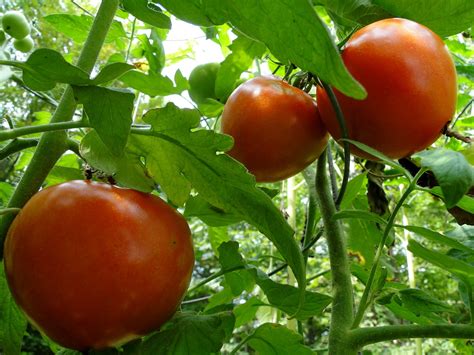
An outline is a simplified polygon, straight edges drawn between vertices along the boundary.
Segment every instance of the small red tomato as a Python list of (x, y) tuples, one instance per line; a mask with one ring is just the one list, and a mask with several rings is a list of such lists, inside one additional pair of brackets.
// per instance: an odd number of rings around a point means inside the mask
[(233, 137), (234, 141), (234, 146), (228, 153), (236, 159), (243, 163), (259, 182), (272, 182), (282, 180), (298, 173), (319, 157), (327, 142), (327, 132), (321, 121), (315, 102), (308, 94), (301, 90), (292, 86), (278, 78), (261, 76), (252, 79), (239, 86), (232, 94), (226, 103), (222, 117), (222, 132)]
[[(394, 159), (403, 158), (428, 147), (439, 137), (444, 127), (451, 119), (455, 111), (457, 94), (456, 73), (455, 67), (449, 52), (441, 39), (427, 27), (405, 19), (392, 18), (373, 23), (356, 32), (347, 43), (342, 53), (343, 61), (350, 72), (365, 88), (368, 94), (366, 100), (354, 100), (334, 90), (345, 117), (350, 139), (361, 142), (377, 150)], [(325, 91), (318, 86), (317, 95), (318, 106), (323, 121), (331, 135), (337, 140), (341, 137), (340, 131), (336, 116)], [(353, 153), (362, 157), (371, 158), (368, 154), (352, 146)]]
[(44, 189), (31, 198), (14, 221), (8, 233), (5, 246), (5, 268), (8, 282), (15, 300), (31, 322), (57, 343), (66, 347), (81, 350), (114, 346), (156, 330), (174, 314), (189, 284), (194, 262), (194, 256), (189, 227), (183, 217), (158, 197), (136, 191), (88, 181), (72, 181)]

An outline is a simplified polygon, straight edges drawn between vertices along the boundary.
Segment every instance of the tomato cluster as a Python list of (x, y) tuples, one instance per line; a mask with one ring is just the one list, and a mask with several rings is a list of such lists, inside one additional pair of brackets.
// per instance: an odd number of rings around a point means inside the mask
[[(456, 73), (453, 61), (442, 40), (428, 28), (412, 21), (401, 19), (386, 19), (374, 23), (356, 32), (347, 43), (342, 52), (342, 58), (349, 71), (366, 89), (368, 98), (361, 100), (350, 98), (335, 90), (335, 94), (342, 110), (350, 139), (363, 143), (394, 159), (403, 158), (428, 147), (438, 138), (454, 114), (457, 94)], [(234, 137), (234, 146), (229, 154), (243, 163), (258, 181), (265, 182), (281, 180), (297, 173), (319, 156), (326, 143), (325, 129), (337, 140), (341, 138), (340, 128), (335, 112), (327, 94), (323, 88), (317, 87), (317, 107), (309, 95), (275, 78), (257, 77), (240, 86), (231, 96), (226, 104), (222, 118), (222, 131)], [(352, 152), (361, 157), (371, 159), (371, 155), (353, 146)]]
[(31, 31), (31, 26), (29, 22), (22, 12), (18, 11), (11, 10), (0, 16), (0, 21), (3, 31), (0, 31), (0, 46), (4, 43), (6, 39), (6, 33), (13, 38), (13, 45), (16, 50), (27, 53), (33, 49), (34, 45), (34, 41), (30, 35)]
[(5, 245), (5, 267), (7, 279), (14, 298), (33, 324), (59, 344), (74, 349), (103, 348), (116, 345), (156, 330), (174, 314), (189, 284), (194, 262), (194, 257), (190, 231), (184, 218), (158, 197), (136, 191), (88, 181), (72, 181), (44, 189), (31, 198), (14, 221), (8, 233)]

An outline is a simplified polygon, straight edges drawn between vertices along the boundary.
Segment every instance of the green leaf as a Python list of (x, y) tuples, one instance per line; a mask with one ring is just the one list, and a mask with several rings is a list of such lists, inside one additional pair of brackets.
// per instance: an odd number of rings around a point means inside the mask
[(216, 25), (228, 22), (246, 35), (265, 44), (276, 57), (284, 63), (293, 63), (302, 69), (316, 74), (323, 80), (334, 86), (346, 95), (361, 99), (367, 95), (362, 87), (350, 74), (344, 66), (336, 46), (331, 38), (328, 30), (313, 8), (310, 2), (306, 0), (281, 0), (277, 2), (270, 0), (244, 0), (236, 2), (231, 0), (183, 0), (179, 1), (161, 0), (158, 2), (176, 16), (185, 20), (196, 20), (199, 25), (208, 26), (212, 23)]
[[(299, 320), (305, 320), (312, 316), (321, 314), (331, 301), (331, 297), (320, 293), (306, 291), (305, 296), (304, 303), (300, 306), (300, 290), (293, 286), (280, 284), (273, 281), (264, 273), (253, 266), (247, 265), (238, 251), (238, 242), (224, 242), (219, 248), (219, 260), (224, 271), (239, 267), (245, 267), (244, 271), (252, 276), (254, 280), (266, 295), (269, 303), (287, 314), (294, 317)], [(242, 270), (230, 272), (225, 276), (243, 271)], [(236, 278), (234, 282), (239, 281)]]
[(288, 315), (302, 321), (314, 316), (320, 315), (331, 302), (331, 297), (323, 294), (309, 291), (305, 291), (305, 299), (303, 305), (300, 306), (300, 291), (295, 287), (288, 285), (283, 285), (273, 281), (264, 273), (257, 269), (251, 269), (256, 282), (265, 294), (270, 304), (284, 312)]
[(265, 305), (261, 300), (256, 297), (252, 297), (243, 304), (241, 304), (235, 307), (233, 312), (236, 318), (235, 329), (253, 320), (255, 317), (259, 306)]
[[(253, 276), (248, 270), (242, 269), (243, 270), (238, 270), (225, 274), (225, 279), (235, 297), (240, 295), (244, 291), (250, 292), (253, 290), (255, 283)], [(227, 242), (218, 247), (219, 255), (219, 263), (221, 264), (223, 272), (224, 271), (239, 267), (245, 268), (245, 262), (242, 257), (238, 252), (238, 243), (234, 242)]]
[(376, 21), (388, 17), (392, 17), (387, 12), (380, 7), (375, 5), (372, 0), (320, 0), (319, 3), (323, 5), (331, 18), (336, 24), (339, 31), (342, 35), (346, 35), (355, 28), (369, 24)]
[(224, 61), (222, 62), (218, 72), (215, 87), (215, 92), (217, 97), (220, 98), (221, 102), (225, 102), (235, 88), (236, 81), (240, 78), (240, 75), (252, 65), (254, 59), (262, 56), (266, 49), (264, 45), (245, 36), (238, 36), (229, 47), (232, 51), (232, 53), (226, 57)]
[(119, 80), (125, 84), (141, 92), (153, 97), (156, 96), (166, 96), (175, 94), (179, 94), (186, 89), (181, 86), (175, 86), (172, 80), (167, 77), (162, 75), (158, 73), (149, 73), (148, 75), (136, 70), (133, 70), (128, 72), (121, 76)]
[(74, 86), (74, 94), (77, 102), (82, 104), (92, 126), (96, 131), (111, 153), (117, 156), (122, 155), (129, 136), (132, 119), (134, 97), (133, 93), (95, 86), (86, 86), (82, 87)]
[(241, 216), (242, 219), (255, 226), (272, 241), (293, 270), (300, 286), (304, 290), (305, 280), (305, 269), (301, 250), (293, 236), (293, 232), (279, 210), (262, 190), (257, 188), (254, 177), (246, 172), (245, 167), (225, 154), (219, 154), (232, 147), (232, 140), (229, 136), (218, 134), (210, 130), (197, 129), (201, 117), (196, 110), (180, 109), (170, 103), (163, 108), (149, 111), (143, 119), (153, 127), (149, 130), (142, 130), (140, 134), (133, 134), (130, 139), (130, 149), (134, 149), (135, 154), (143, 156), (150, 176), (161, 186), (166, 194), (174, 203), (181, 205), (187, 200), (192, 187), (210, 204), (228, 213)]
[(208, 234), (212, 249), (217, 256), (219, 256), (219, 253), (218, 249), (221, 244), (225, 242), (230, 241), (230, 236), (226, 227), (208, 227)]
[(374, 4), (379, 5), (394, 16), (410, 19), (428, 27), (441, 36), (445, 37), (456, 34), (472, 26), (474, 22), (474, 2), (462, 0), (452, 0), (448, 1), (442, 0), (420, 0), (416, 1), (408, 0), (372, 0)]
[[(79, 45), (85, 42), (92, 26), (93, 20), (91, 16), (86, 15), (56, 14), (52, 14), (42, 18), (51, 25), (52, 25), (55, 30), (70, 38)], [(120, 22), (114, 21), (105, 39), (106, 43), (114, 42), (115, 40), (128, 37)]]
[(407, 175), (410, 175), (409, 174), (406, 169), (405, 169), (397, 162), (389, 158), (383, 154), (372, 148), (362, 143), (353, 140), (347, 139), (340, 139), (340, 141), (346, 141), (354, 145), (358, 148), (368, 153), (382, 162), (389, 166), (390, 166), (397, 171), (401, 171)]
[(125, 155), (121, 157), (114, 156), (102, 141), (96, 131), (92, 130), (81, 140), (80, 149), (81, 154), (88, 163), (93, 167), (109, 175), (113, 175), (115, 181), (121, 185), (144, 192), (151, 192), (155, 186), (154, 181), (149, 177), (147, 172), (140, 160), (140, 156), (132, 154), (127, 151)]
[(18, 67), (23, 70), (23, 81), (30, 89), (38, 91), (45, 91), (53, 89), (57, 83), (64, 83), (76, 85), (86, 85), (90, 82), (88, 74), (82, 70), (65, 61), (61, 54), (51, 49), (41, 48), (32, 53), (25, 63), (18, 63)]
[(134, 16), (138, 19), (148, 24), (159, 28), (170, 29), (171, 27), (171, 21), (169, 17), (164, 14), (156, 7), (150, 8), (148, 0), (122, 0), (123, 9)]
[(418, 316), (429, 313), (450, 312), (454, 312), (450, 306), (438, 300), (420, 289), (408, 288), (409, 289), (400, 290), (398, 294), (402, 302), (403, 306)]
[[(456, 204), (456, 206), (470, 213), (474, 214), (474, 198), (471, 197), (467, 195), (464, 195)], [(444, 195), (440, 187), (438, 186), (435, 187), (431, 189), (419, 189), (423, 191), (429, 192), (429, 193), (444, 199)]]
[(440, 149), (430, 150), (422, 152), (416, 154), (416, 157), (421, 157), (421, 166), (426, 167), (432, 170), (442, 190), (447, 208), (451, 208), (455, 206), (460, 199), (466, 194), (474, 182), (474, 170), (461, 153), (446, 149)]
[(413, 240), (409, 241), (408, 249), (415, 255), (422, 258), (430, 263), (439, 267), (447, 271), (455, 276), (464, 282), (469, 284), (474, 285), (474, 267), (467, 263), (457, 259), (435, 251), (429, 250)]
[(222, 23), (226, 22), (221, 19), (213, 18), (208, 17), (207, 9), (208, 3), (207, 1), (189, 0), (182, 1), (170, 0), (157, 0), (157, 2), (167, 9), (171, 13), (178, 18), (191, 23), (198, 26), (208, 27), (210, 26), (224, 24)]
[(386, 225), (387, 221), (378, 215), (374, 213), (368, 211), (362, 210), (344, 210), (336, 213), (333, 218), (337, 220), (344, 219), (354, 218), (357, 219), (362, 219), (378, 223), (382, 225)]
[(242, 220), (242, 215), (229, 213), (210, 204), (204, 199), (198, 195), (190, 197), (186, 203), (186, 207), (184, 213), (185, 218), (193, 217), (197, 217), (209, 226), (217, 227), (221, 226), (225, 226), (237, 223)]
[(150, 67), (150, 73), (160, 73), (165, 65), (165, 54), (163, 44), (161, 39), (155, 31), (151, 31), (150, 38), (145, 35), (139, 35), (136, 37), (140, 40), (142, 49), (145, 56)]
[(256, 329), (249, 338), (248, 345), (251, 347), (258, 353), (264, 355), (283, 355), (292, 354), (296, 355), (313, 354), (313, 351), (308, 347), (303, 344), (303, 337), (300, 335), (290, 330), (286, 327), (278, 324), (266, 323)]
[(20, 354), (20, 350), (22, 345), (22, 340), (26, 330), (27, 325), (27, 321), (20, 309), (16, 306), (8, 287), (3, 264), (2, 262), (0, 265), (0, 347), (5, 354)]
[(346, 191), (344, 195), (340, 205), (340, 209), (343, 210), (349, 207), (361, 190), (363, 185), (366, 181), (367, 173), (365, 172), (363, 173), (358, 175), (350, 180), (347, 185)]
[(405, 226), (397, 225), (397, 227), (403, 228), (407, 230), (417, 234), (432, 242), (442, 244), (447, 246), (453, 248), (470, 253), (474, 253), (474, 249), (469, 248), (458, 241), (454, 239), (440, 233), (431, 230), (427, 228), (414, 226)]
[(134, 66), (130, 65), (126, 63), (113, 63), (104, 67), (99, 73), (92, 81), (92, 85), (98, 85), (103, 84), (109, 82), (118, 78), (130, 70), (134, 69)]
[(234, 327), (235, 318), (231, 312), (224, 312), (219, 314), (207, 315), (197, 315), (186, 313), (178, 314), (165, 329), (149, 338), (144, 341), (140, 349), (140, 353), (145, 354), (154, 354), (158, 355), (165, 354), (185, 354), (208, 355), (212, 353), (218, 353), (226, 340), (230, 338)]

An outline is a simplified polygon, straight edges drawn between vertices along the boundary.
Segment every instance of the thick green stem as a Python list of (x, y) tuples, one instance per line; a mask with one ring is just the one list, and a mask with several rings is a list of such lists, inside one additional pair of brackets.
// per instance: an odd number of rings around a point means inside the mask
[(474, 326), (464, 325), (398, 325), (396, 326), (388, 326), (364, 328), (355, 329), (350, 331), (349, 336), (349, 342), (354, 349), (359, 349), (366, 345), (385, 341), (389, 341), (397, 339), (418, 338), (423, 338), (470, 339), (474, 339)]
[(352, 328), (357, 328), (362, 320), (366, 309), (369, 305), (369, 298), (373, 282), (374, 281), (386, 241), (390, 232), (393, 227), (398, 212), (403, 205), (404, 202), (416, 187), (416, 183), (421, 176), (425, 173), (426, 169), (420, 169), (416, 176), (411, 180), (410, 184), (400, 199), (390, 217), (385, 227), (383, 235), (379, 243), (369, 276), (357, 311)]
[(347, 335), (353, 320), (353, 292), (351, 280), (351, 276), (345, 243), (341, 226), (339, 222), (333, 218), (336, 212), (336, 208), (330, 187), (326, 166), (326, 151), (318, 159), (316, 178), (316, 188), (319, 205), (325, 229), (325, 234), (327, 239), (332, 277), (333, 300), (332, 305), (331, 322), (329, 336), (329, 354), (352, 354), (356, 352), (347, 345)]
[[(43, 134), (33, 157), (15, 191), (9, 202), (8, 207), (22, 207), (38, 190), (57, 161), (68, 148), (67, 135), (64, 131), (57, 131)], [(90, 32), (77, 63), (78, 67), (89, 73), (92, 71), (114, 17), (119, 4), (119, 0), (103, 0), (101, 3)], [(68, 87), (65, 91), (51, 120), (51, 123), (70, 121), (73, 117), (76, 106), (72, 88)], [(3, 241), (6, 235), (8, 229), (13, 219), (12, 215), (2, 216), (0, 223), (0, 246), (3, 254)]]

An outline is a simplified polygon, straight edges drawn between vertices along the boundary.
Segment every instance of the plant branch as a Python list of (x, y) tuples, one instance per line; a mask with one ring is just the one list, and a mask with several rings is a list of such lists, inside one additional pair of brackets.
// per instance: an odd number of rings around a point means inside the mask
[[(8, 207), (22, 207), (38, 190), (57, 161), (68, 148), (67, 139), (67, 134), (63, 131), (56, 131), (43, 134), (33, 157), (15, 190), (8, 204)], [(77, 63), (78, 67), (88, 73), (92, 71), (107, 34), (112, 23), (119, 4), (119, 0), (102, 0), (92, 26)], [(77, 105), (74, 98), (72, 89), (69, 85), (65, 91), (51, 120), (51, 123), (70, 121), (74, 114)], [(14, 218), (10, 215), (2, 217), (0, 221), (0, 254), (3, 255), (3, 241), (10, 225)]]
[(39, 140), (35, 139), (27, 139), (19, 138), (21, 139), (16, 139), (12, 141), (3, 148), (0, 151), (0, 161), (15, 153), (16, 153), (25, 149), (37, 146)]
[(244, 266), (238, 266), (224, 270), (220, 270), (220, 271), (216, 273), (211, 275), (192, 287), (193, 288), (188, 289), (187, 293), (191, 293), (191, 292), (216, 279), (228, 273), (238, 270), (244, 269), (246, 267)]
[(353, 351), (345, 343), (347, 334), (353, 321), (353, 292), (348, 258), (342, 229), (339, 221), (333, 218), (336, 212), (336, 206), (333, 198), (327, 173), (327, 153), (326, 151), (318, 158), (316, 177), (316, 190), (321, 214), (324, 225), (329, 252), (330, 264), (332, 276), (333, 301), (332, 306), (331, 323), (329, 335), (329, 346), (331, 354), (351, 354)]
[(444, 133), (447, 137), (451, 137), (461, 141), (465, 143), (472, 143), (472, 138), (468, 136), (465, 136), (460, 133), (450, 129), (448, 127)]
[(333, 91), (331, 87), (324, 82), (320, 81), (323, 87), (327, 94), (333, 108), (336, 114), (337, 119), (340, 127), (341, 135), (342, 140), (343, 138), (344, 160), (344, 169), (343, 178), (335, 204), (337, 210), (338, 209), (346, 190), (349, 178), (350, 170), (350, 144), (346, 141), (349, 137), (347, 128), (342, 110), (339, 104), (336, 96)]
[(474, 339), (474, 326), (466, 325), (396, 325), (392, 326), (387, 326), (364, 328), (354, 329), (349, 332), (349, 341), (355, 349), (359, 349), (366, 345), (385, 341), (389, 341), (397, 339), (420, 338)]
[(58, 122), (41, 125), (33, 126), (26, 126), (8, 130), (4, 130), (0, 131), (0, 142), (11, 139), (14, 139), (18, 137), (27, 135), (31, 134), (47, 132), (65, 130), (77, 128), (87, 127), (89, 126), (86, 122), (82, 121), (67, 121), (65, 122)]
[(365, 288), (359, 304), (352, 328), (357, 328), (362, 320), (366, 309), (369, 305), (369, 298), (373, 282), (375, 278), (379, 263), (390, 231), (393, 227), (398, 212), (412, 191), (416, 189), (416, 184), (419, 178), (425, 173), (426, 169), (420, 169), (413, 179), (410, 182), (408, 187), (400, 199), (386, 224), (382, 237), (379, 243)]

